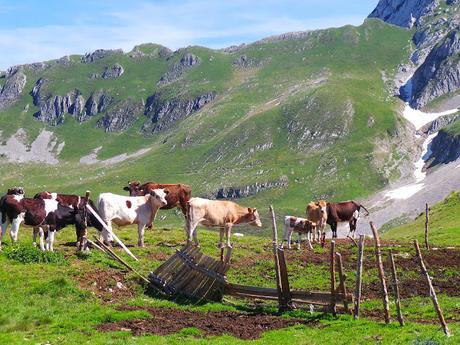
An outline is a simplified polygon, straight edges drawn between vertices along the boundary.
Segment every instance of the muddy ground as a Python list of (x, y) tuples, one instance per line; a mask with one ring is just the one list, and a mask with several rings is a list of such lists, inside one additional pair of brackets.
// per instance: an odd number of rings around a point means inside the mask
[(128, 306), (124, 306), (119, 310), (146, 310), (151, 314), (152, 318), (126, 320), (99, 325), (97, 330), (104, 331), (130, 331), (134, 336), (138, 336), (147, 334), (166, 335), (178, 332), (185, 328), (197, 328), (206, 336), (217, 336), (227, 334), (243, 339), (256, 339), (260, 337), (263, 332), (287, 327), (299, 324), (314, 326), (317, 322), (291, 318), (283, 318), (271, 315), (263, 314), (246, 314), (227, 311), (213, 312), (196, 312), (167, 308), (159, 308)]

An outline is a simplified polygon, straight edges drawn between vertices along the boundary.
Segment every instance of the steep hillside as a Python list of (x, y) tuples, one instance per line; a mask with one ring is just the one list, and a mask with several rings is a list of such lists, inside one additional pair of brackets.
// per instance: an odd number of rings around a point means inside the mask
[[(17, 158), (8, 149), (19, 142), (25, 151), (35, 147), (34, 142), (48, 138), (44, 152), (31, 155), (32, 163), (3, 164), (1, 168), (3, 186), (22, 184), (30, 193), (44, 189), (78, 192), (88, 188), (96, 192), (109, 190), (119, 192), (128, 179), (191, 183), (197, 195), (215, 196), (233, 194), (251, 198), (246, 202), (262, 205), (272, 201), (279, 206), (303, 213), (305, 199), (323, 197), (338, 199), (356, 197), (367, 194), (399, 175), (398, 163), (410, 160), (396, 152), (404, 145), (404, 126), (394, 112), (395, 105), (387, 91), (386, 80), (395, 74), (395, 67), (408, 57), (410, 32), (375, 20), (369, 20), (360, 26), (289, 34), (219, 51), (198, 47), (191, 47), (172, 52), (158, 45), (142, 45), (127, 53), (116, 51), (99, 51), (83, 56), (73, 56), (43, 63), (11, 68), (3, 78), (5, 85), (10, 85), (14, 76), (24, 74), (26, 82), (0, 116), (4, 157)], [(43, 156), (50, 156), (60, 164), (46, 166), (39, 162)]]
[[(445, 246), (460, 246), (460, 240), (460, 192), (457, 191), (452, 193), (444, 200), (430, 207), (429, 241), (434, 245)], [(409, 241), (416, 238), (422, 243), (424, 240), (424, 234), (425, 214), (423, 213), (417, 217), (414, 221), (408, 223), (394, 228), (384, 233), (383, 238), (388, 239), (393, 239)]]

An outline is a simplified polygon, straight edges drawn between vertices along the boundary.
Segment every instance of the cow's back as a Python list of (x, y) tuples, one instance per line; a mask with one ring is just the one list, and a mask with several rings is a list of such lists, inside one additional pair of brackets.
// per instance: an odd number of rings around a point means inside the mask
[(188, 210), (190, 218), (198, 220), (199, 219), (204, 219), (203, 224), (214, 225), (223, 225), (227, 222), (231, 222), (237, 219), (238, 212), (242, 207), (235, 203), (230, 201), (210, 200), (201, 198), (191, 198), (188, 203), (189, 207)]

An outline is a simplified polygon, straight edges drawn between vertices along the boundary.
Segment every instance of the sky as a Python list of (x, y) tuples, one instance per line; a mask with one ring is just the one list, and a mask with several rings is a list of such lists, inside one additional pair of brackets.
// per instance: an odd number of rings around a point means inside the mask
[(82, 54), (99, 49), (115, 49), (120, 48), (127, 52), (131, 50), (135, 45), (143, 43), (159, 43), (173, 50), (191, 45), (200, 45), (212, 48), (222, 48), (237, 44), (252, 42), (268, 36), (294, 31), (302, 31), (322, 28), (343, 26), (347, 24), (360, 25), (377, 4), (378, 0), (308, 0), (286, 1), (260, 0), (247, 1), (237, 0), (226, 1), (210, 0), (110, 0), (104, 1), (74, 0), (0, 0), (0, 71), (13, 65), (50, 60), (73, 54)]

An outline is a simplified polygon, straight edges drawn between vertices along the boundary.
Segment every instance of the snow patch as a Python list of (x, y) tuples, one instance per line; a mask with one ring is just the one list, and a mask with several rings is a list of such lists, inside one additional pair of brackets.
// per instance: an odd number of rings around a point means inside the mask
[(423, 183), (414, 183), (416, 184), (411, 184), (386, 192), (385, 195), (386, 198), (395, 199), (407, 199), (409, 198), (418, 192), (422, 189), (423, 189), (424, 185)]
[(417, 183), (423, 181), (426, 176), (426, 172), (422, 170), (424, 166), (426, 161), (430, 156), (432, 152), (430, 148), (430, 145), (433, 139), (437, 136), (438, 132), (430, 134), (423, 143), (422, 148), (422, 153), (420, 158), (415, 164), (415, 169), (414, 174)]
[(416, 130), (418, 130), (427, 124), (433, 121), (441, 116), (447, 115), (455, 113), (459, 111), (459, 109), (453, 109), (438, 113), (425, 113), (419, 110), (414, 109), (410, 107), (410, 106), (407, 102), (403, 112), (403, 117), (405, 118), (415, 126)]

